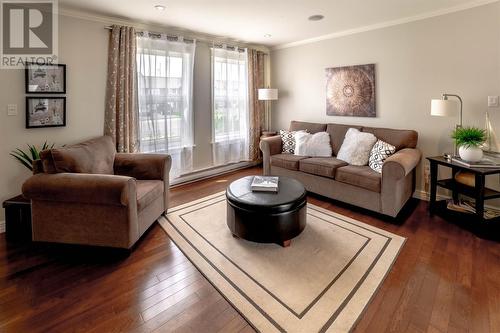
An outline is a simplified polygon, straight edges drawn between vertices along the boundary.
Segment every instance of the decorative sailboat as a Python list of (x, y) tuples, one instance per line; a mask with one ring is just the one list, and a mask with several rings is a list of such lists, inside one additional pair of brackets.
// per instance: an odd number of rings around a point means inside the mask
[(499, 152), (497, 144), (498, 140), (497, 139), (490, 120), (488, 111), (486, 111), (485, 118), (485, 122), (486, 140), (482, 147), (483, 151), (487, 154), (494, 155), (500, 155), (500, 150)]

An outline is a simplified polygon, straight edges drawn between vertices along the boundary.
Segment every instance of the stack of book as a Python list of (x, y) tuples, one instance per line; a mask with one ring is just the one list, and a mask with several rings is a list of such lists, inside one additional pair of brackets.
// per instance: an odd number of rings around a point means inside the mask
[[(447, 201), (447, 208), (450, 210), (459, 212), (463, 213), (474, 214), (476, 213), (475, 207), (473, 202), (468, 200), (460, 200), (457, 202), (452, 201), (451, 199)], [(484, 219), (490, 219), (495, 218), (500, 216), (500, 211), (488, 208), (484, 210)]]
[(269, 176), (254, 176), (253, 180), (251, 184), (251, 189), (252, 191), (263, 192), (278, 192), (279, 190), (279, 177)]

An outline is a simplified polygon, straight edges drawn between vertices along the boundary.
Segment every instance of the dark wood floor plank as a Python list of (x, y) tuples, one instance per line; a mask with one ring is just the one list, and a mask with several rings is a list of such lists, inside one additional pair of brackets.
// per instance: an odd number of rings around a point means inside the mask
[(218, 326), (217, 318), (219, 318), (230, 306), (223, 298), (217, 302), (206, 308), (202, 311), (191, 317), (189, 321), (184, 322), (176, 327), (174, 326), (168, 329), (173, 328), (172, 332), (181, 333), (216, 332), (211, 326)]
[(197, 282), (201, 280), (202, 278), (201, 274), (197, 273), (187, 277), (180, 281), (176, 282), (167, 288), (164, 289), (160, 292), (146, 299), (141, 302), (141, 312), (143, 313), (147, 311), (151, 308), (162, 302), (179, 292), (187, 288), (192, 288), (193, 285), (197, 286)]
[(237, 314), (236, 314), (233, 319), (232, 319), (224, 325), (221, 329), (216, 332), (221, 333), (230, 333), (237, 332), (241, 330), (246, 326), (249, 324), (242, 318), (242, 317)]
[[(158, 225), (154, 225), (142, 238), (129, 256), (118, 255), (102, 249), (71, 247), (54, 244), (8, 243), (4, 234), (0, 234), (0, 332), (149, 332), (153, 331), (164, 332), (255, 332), (252, 328), (196, 269)], [(309, 195), (308, 202), (408, 238), (395, 264), (355, 327), (354, 332), (500, 332), (500, 244), (483, 240), (437, 217), (430, 217), (427, 212), (428, 203), (415, 201), (411, 212), (402, 224), (316, 195)], [(230, 182), (242, 176), (261, 173), (261, 168), (252, 168), (171, 189), (171, 205), (175, 206), (224, 190)]]
[(228, 305), (226, 301), (217, 293), (212, 293), (210, 296), (202, 299), (167, 321), (153, 331), (156, 332), (172, 332), (177, 329), (184, 326), (192, 320), (195, 320), (199, 315), (201, 313), (218, 305), (220, 307), (227, 307)]

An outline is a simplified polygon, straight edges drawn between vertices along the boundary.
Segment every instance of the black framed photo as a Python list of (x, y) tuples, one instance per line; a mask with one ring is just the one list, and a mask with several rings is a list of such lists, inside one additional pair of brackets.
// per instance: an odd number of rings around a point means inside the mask
[(41, 65), (34, 63), (27, 63), (25, 69), (25, 90), (27, 94), (35, 93), (40, 94), (66, 94), (66, 65), (61, 64), (45, 65)]
[(26, 128), (62, 127), (66, 126), (66, 97), (49, 97), (37, 96), (35, 97), (26, 97)]

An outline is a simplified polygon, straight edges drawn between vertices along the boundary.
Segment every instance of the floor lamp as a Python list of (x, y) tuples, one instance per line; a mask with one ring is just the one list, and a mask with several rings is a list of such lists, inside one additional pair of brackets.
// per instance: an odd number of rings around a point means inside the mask
[(278, 89), (266, 88), (262, 88), (264, 89), (258, 89), (258, 100), (261, 101), (265, 101), (265, 107), (266, 129), (262, 131), (262, 135), (265, 136), (273, 135), (275, 133), (271, 131), (270, 110), (270, 105), (271, 101), (276, 100), (278, 100)]
[[(459, 123), (456, 126), (456, 128), (462, 127), (462, 117), (463, 103), (461, 97), (457, 95), (444, 93), (441, 99), (433, 99), (431, 102), (431, 115), (434, 116), (447, 116), (447, 117), (456, 115), (457, 109), (457, 105), (456, 101), (447, 99), (449, 97), (455, 97), (460, 103)], [(457, 156), (458, 153), (456, 144), (455, 143), (454, 152), (454, 156)]]

